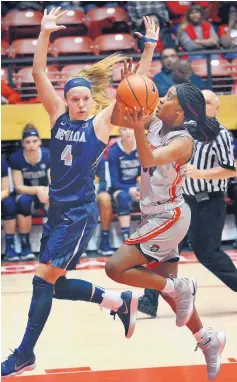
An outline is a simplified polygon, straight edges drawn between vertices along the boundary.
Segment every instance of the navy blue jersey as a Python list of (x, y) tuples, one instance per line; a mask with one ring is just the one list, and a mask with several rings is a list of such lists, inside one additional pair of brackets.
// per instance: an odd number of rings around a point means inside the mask
[(33, 165), (28, 162), (23, 149), (20, 150), (10, 156), (10, 167), (14, 170), (18, 170), (22, 172), (23, 180), (25, 186), (49, 186), (48, 175), (48, 171), (50, 167), (50, 153), (48, 149), (40, 146), (39, 151), (39, 159), (37, 163)]
[(9, 168), (7, 161), (3, 158), (1, 158), (1, 178), (9, 176), (8, 175), (8, 166)]
[(113, 190), (119, 190), (117, 189), (127, 190), (131, 187), (136, 187), (136, 178), (140, 175), (141, 171), (141, 167), (138, 155), (137, 149), (134, 149), (129, 155), (125, 152), (122, 145), (120, 141), (111, 146), (108, 157), (111, 181), (111, 185)]
[(106, 145), (96, 137), (93, 124), (94, 116), (85, 121), (70, 121), (68, 113), (64, 113), (57, 120), (51, 131), (51, 176), (50, 195), (51, 199), (60, 202), (76, 202), (82, 204), (95, 201), (95, 195), (94, 180), (98, 163), (103, 155)]
[(105, 159), (103, 155), (102, 157), (98, 164), (98, 165), (95, 176), (96, 175), (99, 179), (99, 182), (98, 193), (105, 191), (106, 191), (106, 186), (105, 169)]

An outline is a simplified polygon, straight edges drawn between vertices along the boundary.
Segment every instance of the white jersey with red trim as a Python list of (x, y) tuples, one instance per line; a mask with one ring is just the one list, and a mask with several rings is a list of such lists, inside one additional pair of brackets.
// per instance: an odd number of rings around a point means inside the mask
[[(142, 170), (141, 177), (141, 186), (140, 207), (143, 214), (148, 215), (152, 215), (161, 213), (171, 211), (180, 206), (184, 203), (182, 187), (187, 168), (187, 164), (183, 165), (180, 165), (175, 162), (171, 162), (171, 163)], [(162, 121), (155, 117), (152, 121), (149, 127), (147, 138), (150, 148), (154, 150), (158, 148), (166, 145), (173, 139), (177, 137), (190, 136), (190, 135), (185, 128), (181, 128), (171, 131), (163, 137), (161, 133), (162, 125)]]

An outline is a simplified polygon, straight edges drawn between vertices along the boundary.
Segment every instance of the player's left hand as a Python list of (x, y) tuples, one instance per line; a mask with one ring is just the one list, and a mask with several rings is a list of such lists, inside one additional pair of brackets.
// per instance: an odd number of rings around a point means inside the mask
[(150, 114), (148, 117), (144, 112), (144, 108), (141, 108), (141, 110), (139, 113), (136, 107), (133, 108), (133, 113), (130, 112), (128, 108), (126, 110), (125, 117), (130, 123), (134, 129), (140, 129), (144, 130), (144, 128), (147, 123), (150, 119), (151, 118)]
[(41, 186), (43, 187), (40, 187), (38, 192), (37, 195), (40, 201), (40, 202), (44, 204), (48, 202), (49, 198), (49, 188), (47, 187)]
[[(146, 31), (145, 36), (146, 39), (150, 39), (157, 40), (153, 42), (149, 41), (144, 41), (145, 46), (148, 47), (153, 47), (154, 49), (156, 48), (159, 37), (159, 34), (160, 28), (158, 25), (157, 27), (153, 17), (145, 16), (144, 15), (143, 19)], [(143, 38), (144, 36), (139, 32), (135, 32), (135, 33), (139, 38)]]
[(186, 174), (188, 178), (189, 177), (193, 179), (201, 179), (203, 178), (202, 173), (202, 171), (197, 169), (196, 167), (192, 165), (188, 165)]

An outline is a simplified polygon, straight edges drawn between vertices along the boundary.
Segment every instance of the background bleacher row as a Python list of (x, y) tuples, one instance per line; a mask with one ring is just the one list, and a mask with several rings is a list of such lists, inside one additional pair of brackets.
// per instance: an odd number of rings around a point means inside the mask
[[(139, 50), (137, 46), (137, 42), (132, 35), (132, 26), (125, 8), (119, 7), (97, 7), (90, 10), (86, 13), (78, 9), (69, 10), (60, 20), (60, 24), (66, 25), (68, 29), (57, 31), (52, 34), (48, 52), (49, 62), (53, 64), (48, 66), (48, 76), (55, 86), (60, 96), (63, 96), (62, 91), (63, 84), (72, 74), (76, 74), (81, 68), (98, 60), (104, 55), (110, 54), (116, 51), (123, 51), (128, 55), (138, 57)], [(12, 11), (8, 12), (2, 20), (2, 61), (1, 78), (19, 91), (23, 96), (22, 100), (37, 96), (31, 73), (32, 60), (39, 32), (42, 15), (40, 11), (27, 10), (23, 11)], [(225, 57), (225, 50), (210, 51), (202, 52), (179, 52), (180, 56), (188, 59), (190, 54), (206, 55), (206, 59), (200, 59), (192, 61), (192, 68), (195, 73), (207, 81), (207, 87), (211, 88), (221, 94), (237, 94), (237, 58), (229, 62)], [(165, 2), (173, 17), (171, 23), (173, 30), (177, 32), (177, 27), (189, 5), (172, 4), (172, 2)], [(156, 53), (149, 76), (152, 77), (162, 69), (158, 53)], [(116, 66), (113, 76), (113, 84), (115, 88), (120, 78), (121, 65)], [(221, 25), (215, 29), (222, 35), (226, 25)], [(123, 30), (127, 33), (108, 33), (109, 30)], [(208, 2), (202, 2), (203, 7), (208, 7)], [(112, 87), (110, 93), (113, 97), (115, 93)], [(215, 53), (215, 57), (210, 55)]]

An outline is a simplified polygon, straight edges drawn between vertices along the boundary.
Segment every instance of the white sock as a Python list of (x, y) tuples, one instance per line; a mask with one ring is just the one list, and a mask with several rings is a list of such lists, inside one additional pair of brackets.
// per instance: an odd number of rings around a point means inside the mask
[(208, 331), (204, 328), (201, 328), (198, 332), (194, 333), (194, 336), (197, 342), (199, 343), (205, 336), (207, 332)]
[(169, 294), (175, 291), (174, 285), (174, 281), (171, 279), (167, 278), (166, 280), (166, 284), (163, 290), (160, 291), (167, 294)]
[(107, 290), (102, 294), (103, 299), (100, 305), (102, 307), (115, 311), (115, 312), (122, 306), (123, 302), (122, 297), (121, 299), (121, 294), (108, 290)]

